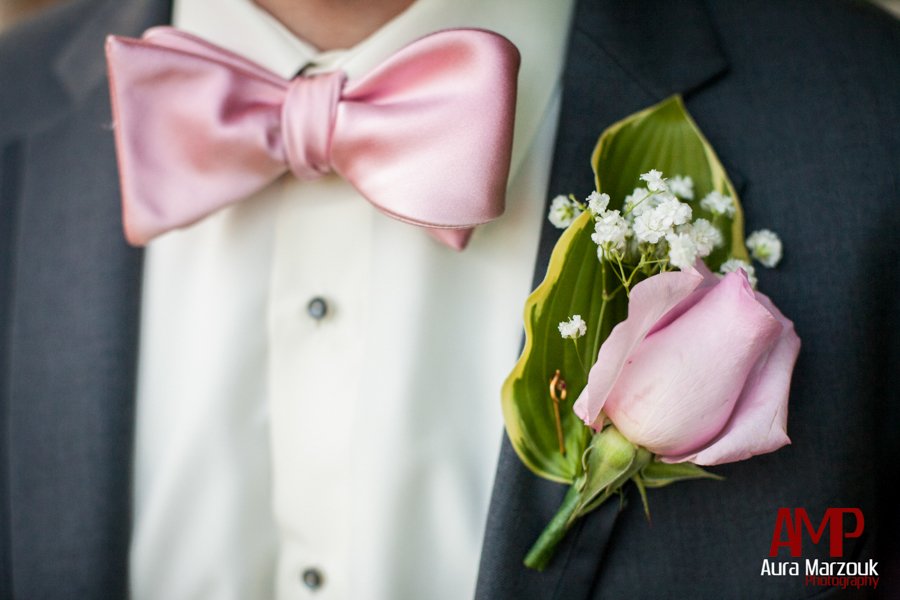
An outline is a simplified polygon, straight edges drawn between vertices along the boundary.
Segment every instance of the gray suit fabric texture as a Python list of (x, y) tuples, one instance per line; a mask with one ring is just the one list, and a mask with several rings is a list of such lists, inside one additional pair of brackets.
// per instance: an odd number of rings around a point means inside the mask
[[(588, 159), (600, 132), (615, 121), (675, 93), (683, 93), (687, 107), (722, 159), (742, 198), (748, 230), (768, 227), (781, 234), (787, 254), (778, 269), (759, 272), (760, 286), (795, 323), (803, 345), (793, 381), (789, 419), (791, 445), (772, 454), (713, 469), (727, 480), (689, 482), (650, 492), (653, 523), (647, 523), (634, 489), (589, 516), (572, 530), (545, 572), (525, 570), (521, 559), (558, 506), (565, 489), (527, 472), (504, 439), (488, 521), (476, 595), (479, 600), (623, 598), (900, 598), (900, 499), (890, 493), (900, 461), (900, 333), (898, 329), (900, 194), (900, 26), (871, 5), (830, 0), (654, 1), (607, 2), (582, 0), (575, 11), (565, 72), (563, 104), (548, 197), (564, 192), (586, 197), (594, 185)], [(11, 30), (0, 41), (0, 598), (43, 600), (126, 598), (135, 379), (142, 255), (123, 241), (103, 51), (105, 34), (135, 35), (170, 18), (167, 1), (76, 0)], [(806, 586), (802, 577), (761, 577), (780, 507), (804, 508), (817, 521), (828, 507), (858, 507), (866, 517), (864, 535), (846, 541), (845, 560), (878, 560), (880, 583), (875, 591)], [(558, 232), (545, 224), (534, 274), (539, 282)], [(825, 542), (804, 545), (804, 558), (830, 560)]]

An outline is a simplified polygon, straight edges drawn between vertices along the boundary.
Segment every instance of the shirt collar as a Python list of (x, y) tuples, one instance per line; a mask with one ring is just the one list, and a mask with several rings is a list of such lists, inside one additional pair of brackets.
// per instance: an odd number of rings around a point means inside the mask
[(173, 18), (175, 25), (249, 58), (287, 79), (306, 66), (311, 71), (344, 70), (351, 79), (363, 75), (405, 45), (427, 34), (447, 28), (470, 27), (492, 30), (510, 39), (519, 49), (522, 59), (519, 77), (514, 141), (510, 177), (515, 175), (531, 144), (553, 96), (559, 87), (567, 40), (573, 0), (419, 0), (366, 39), (350, 49), (320, 52), (295, 36), (269, 14), (249, 0), (222, 0), (212, 3), (202, 0), (175, 0)]

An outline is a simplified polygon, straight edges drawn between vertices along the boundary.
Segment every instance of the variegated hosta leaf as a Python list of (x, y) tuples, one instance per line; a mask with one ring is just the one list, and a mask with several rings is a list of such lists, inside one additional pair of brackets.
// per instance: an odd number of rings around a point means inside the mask
[[(582, 474), (582, 455), (593, 433), (572, 413), (572, 404), (587, 383), (587, 371), (596, 358), (600, 345), (614, 326), (627, 315), (627, 298), (623, 292), (604, 302), (604, 278), (595, 243), (590, 238), (593, 228), (592, 217), (585, 212), (564, 232), (553, 251), (545, 279), (526, 301), (525, 312), (526, 343), (522, 355), (502, 388), (502, 405), (508, 435), (517, 453), (527, 467), (540, 476), (563, 483), (571, 483)], [(598, 191), (611, 195), (611, 208), (621, 208), (624, 199), (639, 183), (639, 175), (653, 169), (661, 170), (666, 176), (689, 175), (694, 179), (694, 217), (705, 217), (720, 225), (699, 207), (699, 199), (713, 190), (733, 196), (738, 212), (731, 227), (722, 227), (726, 240), (725, 247), (715, 252), (707, 261), (714, 269), (727, 258), (748, 258), (743, 242), (741, 210), (734, 189), (713, 150), (686, 111), (680, 97), (674, 96), (662, 103), (633, 115), (610, 127), (600, 138), (592, 158)], [(557, 368), (567, 385), (567, 399), (559, 405), (565, 452), (560, 452), (554, 406), (550, 393), (550, 382)], [(556, 326), (576, 314), (581, 315), (588, 327), (587, 335), (575, 343), (561, 338)], [(607, 266), (606, 290), (611, 293), (618, 283)], [(552, 190), (586, 197), (591, 190)]]
[[(595, 245), (591, 239), (592, 221), (588, 213), (580, 216), (563, 234), (552, 254), (545, 280), (527, 299), (525, 313), (526, 344), (519, 362), (504, 384), (502, 400), (507, 431), (512, 443), (523, 462), (538, 475), (563, 483), (571, 483), (582, 471), (581, 458), (592, 433), (572, 411), (572, 404), (586, 384), (588, 365), (580, 362), (596, 356), (597, 348), (594, 344), (602, 301), (602, 277)], [(567, 398), (559, 407), (566, 453), (560, 452), (556, 427), (555, 410), (550, 394), (550, 383), (557, 369), (566, 383)], [(561, 339), (557, 324), (579, 313), (588, 325), (588, 335), (578, 340), (578, 352), (573, 341)], [(615, 310), (620, 321), (623, 316), (624, 303), (621, 299)], [(608, 286), (613, 283), (611, 274), (607, 276)]]

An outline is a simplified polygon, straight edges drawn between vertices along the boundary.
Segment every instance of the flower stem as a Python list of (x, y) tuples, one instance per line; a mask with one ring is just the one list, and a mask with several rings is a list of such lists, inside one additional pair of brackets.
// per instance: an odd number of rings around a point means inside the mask
[(569, 489), (561, 505), (556, 514), (541, 534), (523, 561), (526, 566), (541, 571), (548, 565), (557, 546), (575, 521), (575, 513), (579, 503), (579, 497), (577, 486), (573, 484)]
[(589, 370), (591, 365), (587, 365), (584, 361), (579, 350), (578, 345), (578, 339), (574, 339), (573, 342), (575, 346), (575, 350), (576, 358), (578, 362), (580, 367), (586, 378), (587, 378), (589, 374)]
[(630, 283), (630, 278), (626, 277), (623, 265), (621, 259), (617, 257), (616, 264), (618, 267), (618, 272), (615, 273), (622, 283), (625, 289), (627, 296), (630, 296), (630, 291), (629, 287)]
[[(590, 348), (590, 355), (596, 360), (600, 346), (604, 322), (604, 318), (608, 303), (611, 298), (607, 290), (607, 265), (606, 261), (601, 261), (601, 284), (602, 288), (601, 303), (596, 329), (594, 333), (594, 338), (593, 347)], [(593, 366), (589, 365), (588, 369)]]

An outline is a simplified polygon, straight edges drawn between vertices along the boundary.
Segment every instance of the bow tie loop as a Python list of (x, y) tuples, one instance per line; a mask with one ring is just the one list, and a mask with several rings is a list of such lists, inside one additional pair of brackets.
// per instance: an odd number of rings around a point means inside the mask
[(300, 179), (314, 179), (330, 172), (332, 168), (330, 155), (332, 138), (339, 100), (347, 77), (341, 72), (335, 72), (312, 76), (297, 76), (289, 83), (282, 109), (282, 125), (281, 132), (286, 162), (293, 173)]

